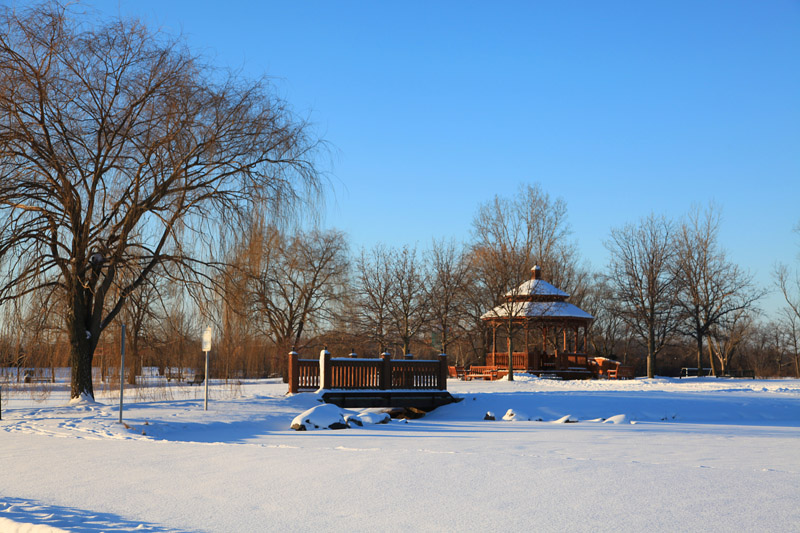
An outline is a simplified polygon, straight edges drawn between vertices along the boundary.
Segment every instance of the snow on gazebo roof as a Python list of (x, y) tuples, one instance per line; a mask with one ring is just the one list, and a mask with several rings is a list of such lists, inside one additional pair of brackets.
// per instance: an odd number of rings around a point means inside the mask
[(541, 279), (532, 279), (525, 282), (518, 287), (507, 292), (505, 296), (510, 297), (539, 296), (555, 296), (561, 298), (568, 298), (569, 294), (557, 288), (548, 282)]
[(576, 318), (590, 320), (595, 319), (592, 315), (584, 311), (578, 307), (570, 303), (561, 301), (549, 302), (529, 302), (510, 302), (506, 304), (498, 306), (481, 316), (482, 319), (503, 318), (510, 315), (514, 318), (550, 318), (554, 319), (567, 318)]
[(593, 320), (593, 316), (574, 305), (565, 301), (570, 295), (541, 279), (541, 270), (540, 266), (533, 266), (532, 271), (532, 279), (525, 282), (518, 287), (509, 291), (505, 294), (507, 302), (498, 306), (480, 317), (484, 320), (488, 320), (508, 317), (524, 319), (540, 318), (545, 319), (564, 319)]

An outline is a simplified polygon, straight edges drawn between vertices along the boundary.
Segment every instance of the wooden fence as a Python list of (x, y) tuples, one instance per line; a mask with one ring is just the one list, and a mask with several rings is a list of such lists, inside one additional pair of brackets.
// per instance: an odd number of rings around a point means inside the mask
[(448, 373), (447, 357), (443, 354), (436, 360), (391, 359), (389, 355), (382, 355), (379, 359), (357, 358), (332, 358), (329, 352), (323, 349), (319, 359), (300, 359), (298, 354), (293, 352), (289, 354), (289, 392), (294, 393), (321, 389), (362, 390), (445, 390)]

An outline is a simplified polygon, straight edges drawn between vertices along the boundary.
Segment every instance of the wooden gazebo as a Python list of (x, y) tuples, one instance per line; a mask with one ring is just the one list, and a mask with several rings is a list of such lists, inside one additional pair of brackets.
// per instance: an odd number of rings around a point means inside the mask
[(567, 301), (569, 295), (541, 278), (541, 267), (533, 266), (531, 279), (505, 294), (507, 301), (481, 316), (488, 326), (486, 365), (508, 368), (509, 323), (510, 324), (514, 350), (512, 355), (513, 369), (538, 375), (544, 374), (569, 379), (590, 378), (593, 374), (586, 353), (587, 330), (593, 320), (593, 316)]

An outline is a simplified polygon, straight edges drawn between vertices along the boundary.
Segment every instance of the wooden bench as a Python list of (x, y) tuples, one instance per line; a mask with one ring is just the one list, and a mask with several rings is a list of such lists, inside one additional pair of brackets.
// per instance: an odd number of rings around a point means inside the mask
[(614, 368), (611, 368), (607, 370), (606, 374), (609, 379), (634, 379), (635, 377), (634, 371), (635, 373), (634, 367), (625, 365), (619, 365)]
[(477, 366), (473, 365), (465, 374), (465, 380), (475, 380), (473, 379), (492, 380), (492, 372), (496, 371), (497, 367), (491, 366)]
[(635, 379), (635, 368), (632, 366), (624, 365), (620, 365), (617, 370), (617, 375), (618, 379)]
[(191, 386), (196, 384), (198, 385), (202, 384), (205, 380), (205, 378), (204, 374), (195, 374), (192, 380), (186, 382)]
[(467, 380), (479, 379), (492, 381), (500, 379), (504, 377), (508, 374), (508, 370), (502, 370), (495, 366), (472, 366), (465, 375), (464, 379)]

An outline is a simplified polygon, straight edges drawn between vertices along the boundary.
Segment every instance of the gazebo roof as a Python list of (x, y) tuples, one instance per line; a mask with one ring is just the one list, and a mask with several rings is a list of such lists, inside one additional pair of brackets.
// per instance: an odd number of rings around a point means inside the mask
[(482, 319), (504, 318), (510, 315), (514, 318), (524, 318), (531, 319), (535, 318), (552, 319), (577, 319), (594, 320), (593, 316), (574, 305), (570, 303), (561, 301), (551, 302), (531, 302), (525, 301), (521, 302), (517, 301), (498, 306), (483, 315)]
[(490, 320), (510, 317), (517, 320), (532, 320), (536, 319), (554, 321), (570, 321), (587, 322), (593, 320), (593, 316), (574, 305), (565, 301), (570, 295), (541, 279), (541, 268), (535, 265), (532, 270), (532, 279), (525, 282), (518, 287), (507, 292), (506, 296), (507, 302), (498, 306), (480, 317), (484, 320)]
[(534, 296), (551, 296), (560, 299), (565, 299), (569, 297), (569, 294), (557, 288), (548, 282), (541, 279), (532, 279), (525, 282), (518, 287), (507, 292), (505, 296), (508, 298), (512, 298), (516, 299), (521, 297)]

